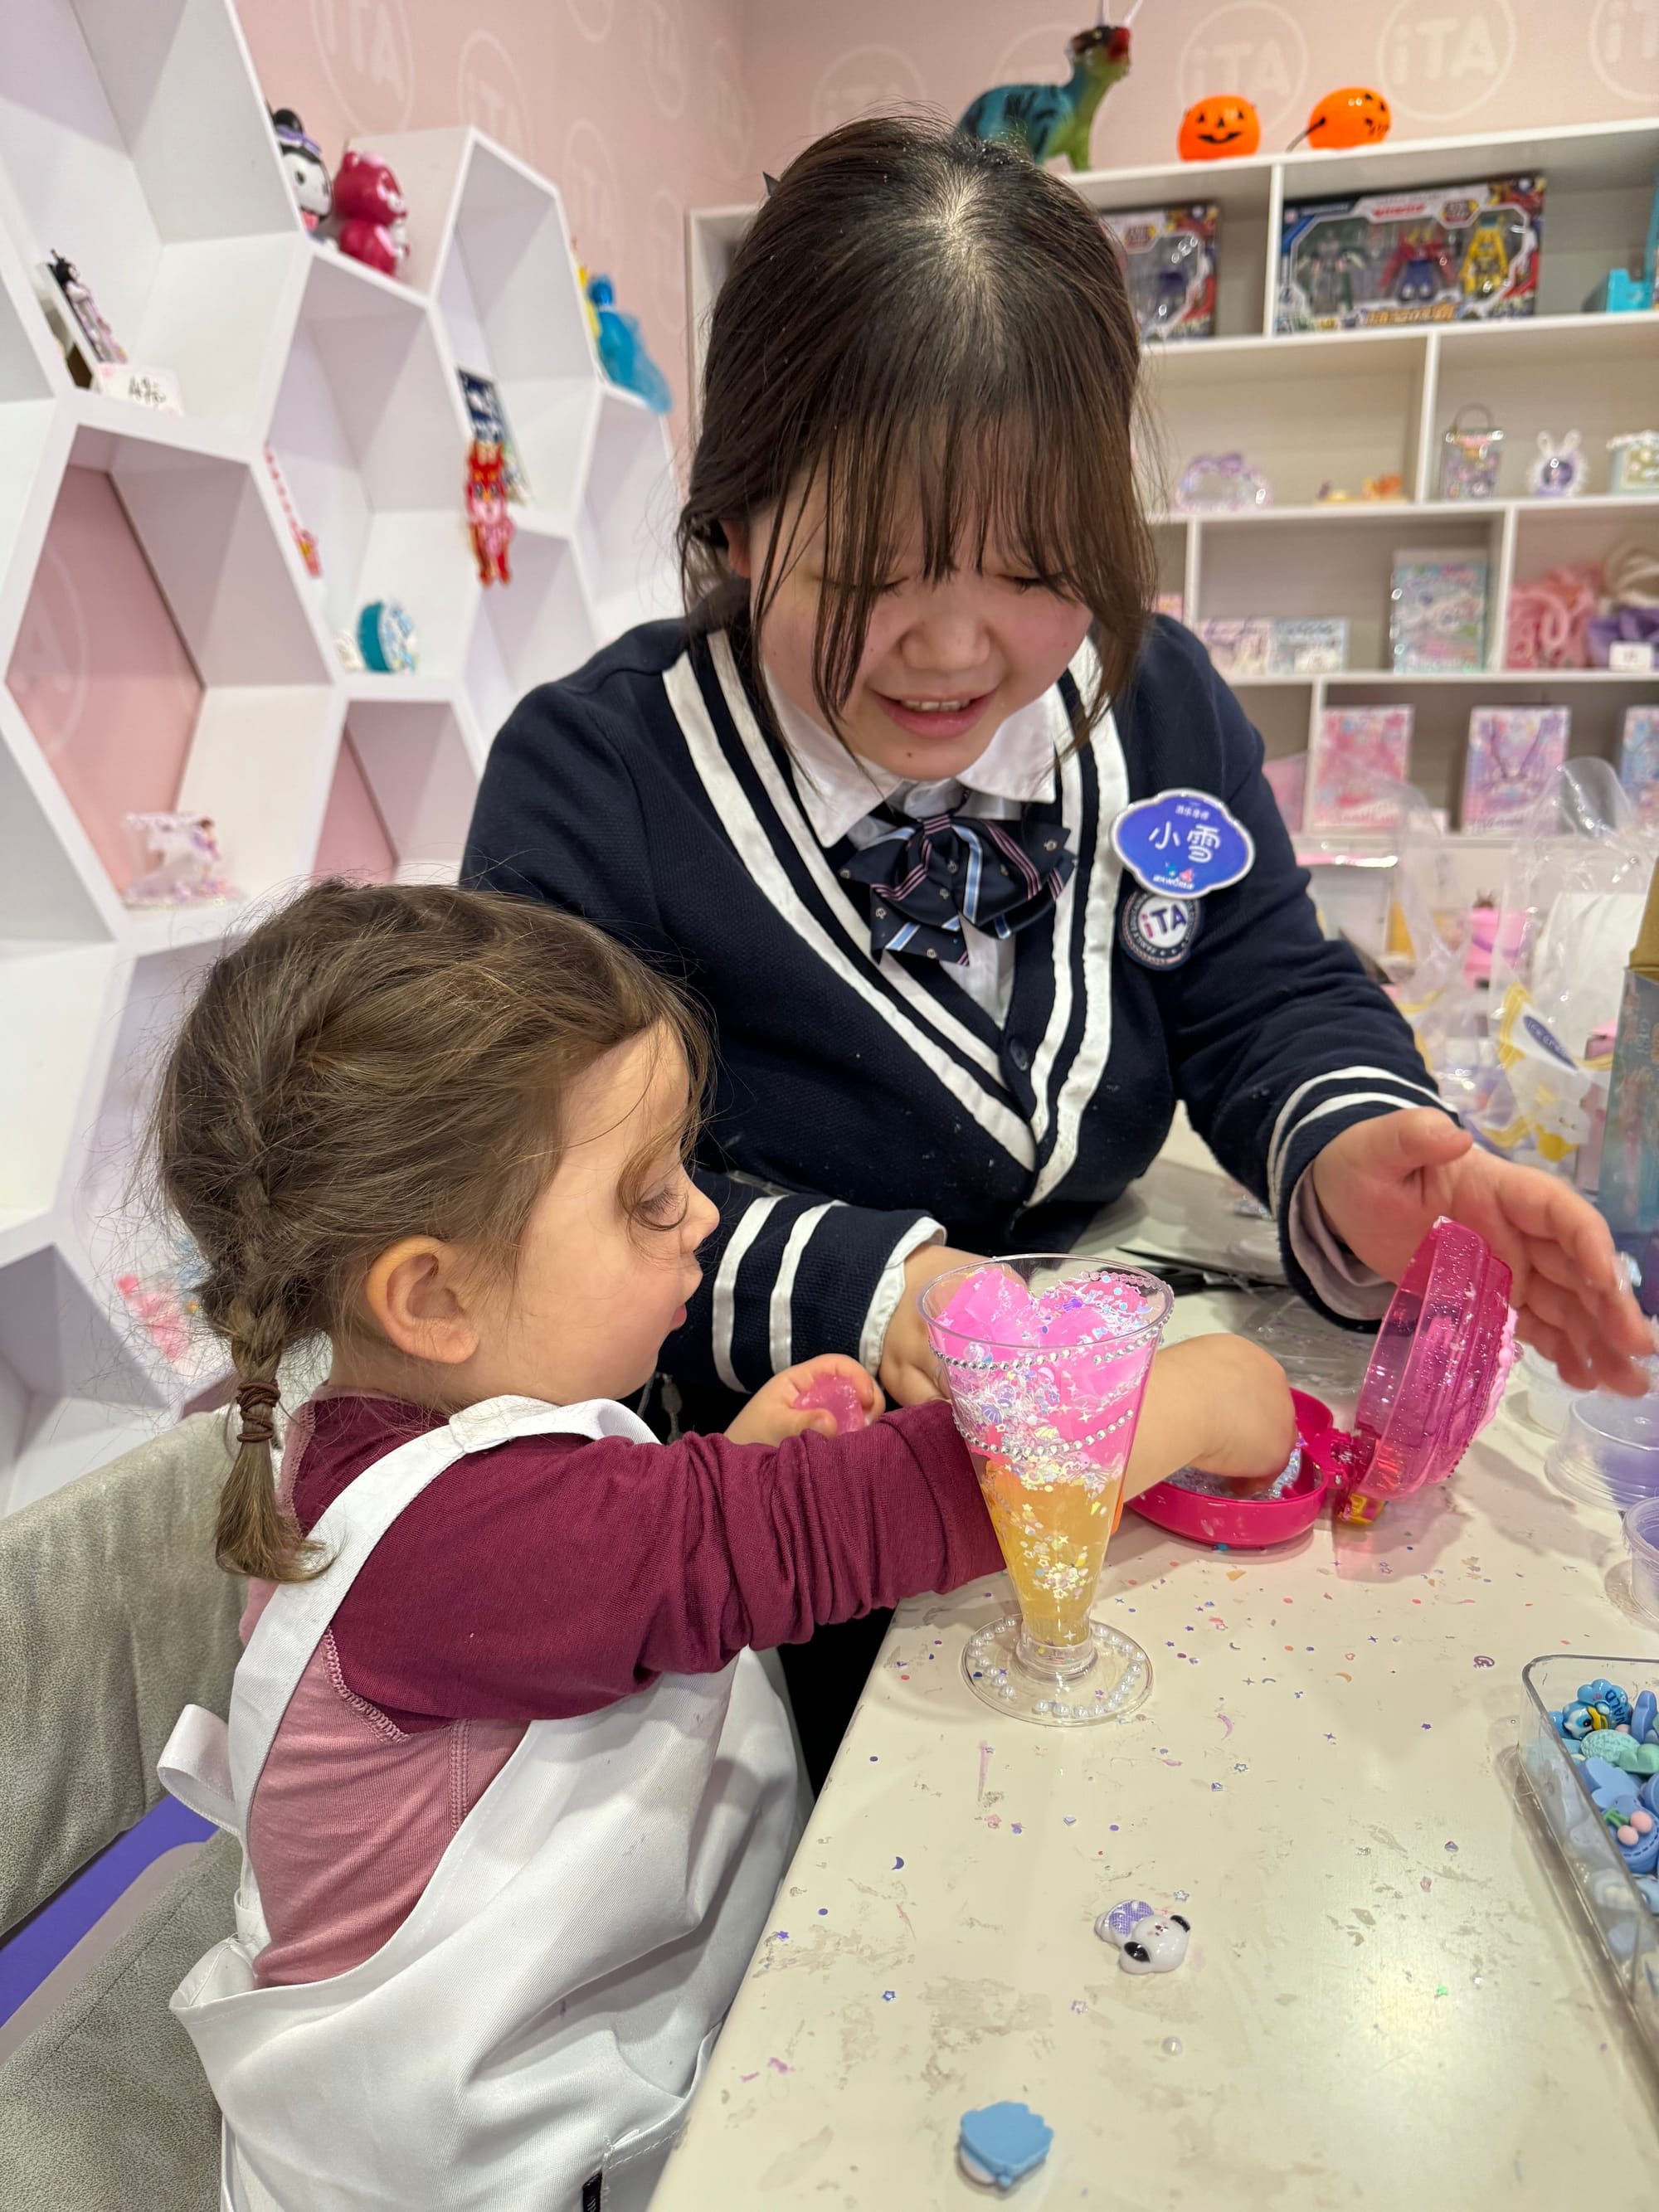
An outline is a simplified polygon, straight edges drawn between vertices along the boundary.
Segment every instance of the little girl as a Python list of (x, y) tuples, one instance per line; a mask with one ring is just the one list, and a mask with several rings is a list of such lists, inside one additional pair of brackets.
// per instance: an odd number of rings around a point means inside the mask
[[(832, 1356), (775, 1375), (721, 1435), (660, 1444), (620, 1401), (643, 1385), (700, 1279), (696, 1252), (715, 1217), (684, 1170), (706, 1066), (696, 1023), (672, 989), (598, 931), (541, 905), (444, 888), (356, 889), (331, 882), (298, 897), (212, 968), (167, 1066), (155, 1133), (163, 1190), (201, 1248), (203, 1309), (235, 1359), (241, 1442), (218, 1516), (220, 1559), (252, 1583), (228, 1727), (191, 1708), (162, 1758), (169, 1786), (243, 1838), (237, 1929), (204, 1959), (174, 1997), (225, 2115), (225, 2203), (236, 2208), (576, 2212), (643, 2204), (764, 1920), (793, 1841), (794, 1765), (787, 1720), (754, 1654), (836, 1620), (997, 1570), (999, 1553), (945, 1404), (890, 1414), (866, 1370)], [(1245, 1476), (1283, 1464), (1293, 1423), (1283, 1374), (1254, 1346), (1219, 1336), (1176, 1346), (1156, 1360), (1128, 1475), (1133, 1492), (1188, 1461)], [(269, 1453), (283, 1355), (318, 1335), (332, 1346), (328, 1383), (291, 1416), (280, 1486)], [(793, 1400), (826, 1367), (856, 1382), (872, 1425), (831, 1441)]]

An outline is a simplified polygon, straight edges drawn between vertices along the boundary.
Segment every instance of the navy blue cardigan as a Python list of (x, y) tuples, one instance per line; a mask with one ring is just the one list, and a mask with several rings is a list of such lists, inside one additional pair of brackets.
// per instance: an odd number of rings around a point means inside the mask
[[(1284, 1226), (1296, 1182), (1322, 1145), (1357, 1120), (1435, 1098), (1408, 1026), (1346, 947), (1324, 939), (1261, 767), (1262, 743), (1190, 632), (1163, 618), (1152, 627), (1129, 692), (1061, 773), (1050, 812), (1064, 821), (1078, 866), (1054, 914), (1018, 934), (1012, 1000), (1002, 1030), (933, 963), (872, 958), (862, 893), (836, 875), (843, 848), (820, 848), (800, 807), (788, 757), (762, 732), (739, 639), (689, 639), (678, 622), (636, 629), (573, 677), (529, 694), (500, 733), (486, 766), (463, 867), (463, 880), (541, 897), (586, 917), (686, 980), (713, 1016), (720, 1058), (714, 1112), (699, 1156), (699, 1179), (721, 1210), (687, 1323), (665, 1350), (665, 1369), (695, 1390), (752, 1390), (781, 1365), (829, 1350), (858, 1353), (866, 1316), (892, 1255), (929, 1213), (967, 1250), (1053, 1249), (1148, 1167), (1166, 1136), (1177, 1097), (1222, 1165), (1274, 1208), (1290, 1279), (1312, 1298)], [(1120, 807), (1175, 785), (1217, 793), (1253, 836), (1257, 860), (1242, 883), (1206, 898), (1201, 927), (1184, 964), (1154, 971), (1125, 950), (1120, 908), (1132, 896), (1109, 842)]]

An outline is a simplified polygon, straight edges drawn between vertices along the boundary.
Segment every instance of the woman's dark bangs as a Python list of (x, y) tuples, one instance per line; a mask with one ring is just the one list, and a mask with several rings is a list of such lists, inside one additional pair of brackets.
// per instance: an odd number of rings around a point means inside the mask
[[(1144, 574), (1124, 573), (1123, 549), (1142, 532), (1121, 409), (1096, 358), (1074, 364), (1030, 344), (1006, 349), (998, 364), (965, 346), (915, 374), (872, 377), (866, 389), (842, 394), (835, 430), (817, 462), (824, 498), (823, 573), (841, 587), (822, 596), (815, 641), (814, 691), (832, 729), (854, 684), (878, 599), (895, 573), (902, 535), (919, 526), (922, 577), (933, 583), (994, 560), (1090, 611), (1097, 631), (1129, 646), (1102, 655), (1115, 684), (1132, 658), (1145, 608)], [(1085, 729), (1104, 705), (1103, 695), (1086, 706)]]

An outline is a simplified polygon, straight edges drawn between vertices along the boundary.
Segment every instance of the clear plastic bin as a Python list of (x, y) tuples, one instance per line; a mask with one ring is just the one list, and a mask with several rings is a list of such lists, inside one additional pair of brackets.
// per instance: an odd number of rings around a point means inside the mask
[(1659, 1499), (1648, 1498), (1630, 1508), (1624, 1516), (1624, 1529), (1630, 1554), (1632, 1593), (1639, 1608), (1651, 1619), (1659, 1620)]
[[(1645, 1498), (1659, 1496), (1659, 1400), (1651, 1395), (1632, 1400), (1603, 1391), (1575, 1397), (1569, 1406), (1564, 1433), (1546, 1455), (1546, 1471), (1555, 1486), (1577, 1501), (1623, 1511)], [(1650, 1380), (1659, 1381), (1650, 1360)]]
[(1594, 1928), (1607, 1968), (1627, 1997), (1651, 2057), (1659, 2061), (1659, 1923), (1626, 1869), (1609, 1830), (1592, 1802), (1580, 1767), (1570, 1756), (1549, 1715), (1575, 1700), (1579, 1686), (1602, 1675), (1636, 1695), (1644, 1686), (1659, 1690), (1659, 1659), (1562, 1655), (1537, 1657), (1523, 1668), (1524, 1702), (1519, 1726), (1522, 1768)]

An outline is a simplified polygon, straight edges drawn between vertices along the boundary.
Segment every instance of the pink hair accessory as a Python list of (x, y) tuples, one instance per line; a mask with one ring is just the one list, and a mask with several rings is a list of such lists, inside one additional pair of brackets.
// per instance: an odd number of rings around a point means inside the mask
[(1510, 668), (1577, 668), (1589, 665), (1589, 624), (1598, 611), (1602, 584), (1601, 571), (1595, 563), (1559, 567), (1512, 588), (1508, 604), (1506, 664)]

